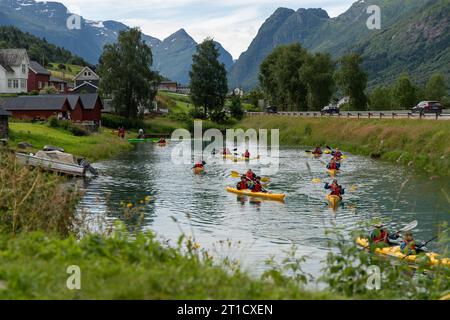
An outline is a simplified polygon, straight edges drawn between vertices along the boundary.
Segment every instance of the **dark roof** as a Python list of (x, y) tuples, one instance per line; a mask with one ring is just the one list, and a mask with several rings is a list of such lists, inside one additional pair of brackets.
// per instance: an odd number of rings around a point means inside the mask
[(89, 82), (86, 81), (81, 84), (73, 88), (73, 90), (76, 90), (80, 88), (86, 86), (84, 85), (89, 85), (96, 89), (100, 89), (97, 86)]
[(67, 83), (67, 81), (61, 79), (53, 76), (50, 76), (50, 82), (63, 83)]
[(76, 108), (76, 104), (80, 101), (81, 105), (83, 103), (80, 100), (80, 99), (79, 95), (67, 95), (68, 101), (72, 110), (74, 110)]
[(39, 96), (21, 96), (13, 98), (7, 98), (2, 106), (6, 110), (10, 111), (23, 110), (61, 110), (67, 100), (67, 95), (41, 95)]
[[(68, 94), (67, 97), (71, 106), (72, 109), (74, 109), (79, 98), (82, 105), (83, 109), (90, 110), (94, 109), (96, 105), (98, 99), (101, 99), (97, 93), (88, 93), (86, 94)], [(100, 104), (103, 110), (103, 104), (101, 100), (100, 100)]]
[[(83, 105), (84, 109), (94, 109), (97, 101), (99, 99), (99, 95), (96, 93), (93, 93), (89, 94), (80, 94), (79, 96)], [(100, 99), (101, 107), (103, 107), (101, 101)]]
[(11, 113), (3, 109), (2, 108), (1, 106), (0, 109), (0, 116), (11, 116)]
[(19, 66), (22, 62), (22, 61), (27, 55), (27, 53), (25, 49), (0, 49), (0, 65), (6, 70), (10, 72), (14, 72), (14, 70), (10, 67), (15, 66)]
[(30, 61), (30, 65), (29, 67), (34, 73), (42, 75), (51, 75), (51, 73), (41, 65), (38, 62), (34, 61)]

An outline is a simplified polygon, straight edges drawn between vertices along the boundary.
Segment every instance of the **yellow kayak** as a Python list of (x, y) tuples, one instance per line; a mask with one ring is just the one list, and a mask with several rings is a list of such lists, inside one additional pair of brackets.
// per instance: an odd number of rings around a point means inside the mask
[(339, 196), (333, 195), (327, 195), (326, 198), (331, 208), (336, 209), (339, 205), (341, 201), (341, 198)]
[(335, 169), (332, 169), (328, 170), (328, 172), (331, 177), (335, 177), (339, 172), (339, 170)]
[(249, 196), (254, 197), (259, 197), (280, 201), (284, 201), (285, 195), (286, 194), (263, 193), (265, 192), (252, 192), (250, 189), (240, 190), (231, 187), (227, 187), (227, 191), (233, 193), (241, 195)]
[(256, 160), (260, 158), (259, 155), (256, 157), (249, 157), (251, 158), (243, 157), (239, 157), (232, 155), (223, 155), (224, 160), (225, 159), (229, 159), (235, 161), (233, 162), (244, 161)]
[[(397, 258), (403, 260), (413, 263), (415, 263), (417, 258), (419, 258), (423, 255), (417, 256), (419, 255), (409, 255), (407, 256), (401, 251), (400, 246), (386, 246), (388, 247), (376, 248), (375, 253), (380, 255), (384, 255)], [(445, 265), (450, 267), (450, 258), (440, 258), (438, 253), (429, 252), (431, 253), (425, 253), (424, 255), (428, 257), (431, 265), (436, 265), (440, 264)], [(360, 246), (364, 248), (369, 248), (369, 243), (368, 239), (362, 238), (357, 238), (356, 243)]]

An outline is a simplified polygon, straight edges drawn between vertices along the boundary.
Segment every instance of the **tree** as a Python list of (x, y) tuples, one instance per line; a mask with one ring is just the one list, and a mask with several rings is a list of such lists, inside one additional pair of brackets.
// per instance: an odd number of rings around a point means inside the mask
[(245, 95), (244, 100), (245, 101), (251, 104), (255, 110), (256, 110), (260, 109), (260, 105), (259, 102), (264, 99), (264, 94), (261, 88), (257, 87), (252, 90)]
[(395, 84), (392, 90), (394, 107), (397, 109), (409, 109), (413, 107), (417, 102), (417, 89), (415, 85), (411, 82), (408, 73), (402, 73), (399, 78)]
[(189, 73), (191, 81), (190, 85), (191, 93), (191, 99), (196, 109), (200, 107), (203, 107), (205, 117), (207, 117), (208, 113), (217, 112), (221, 112), (224, 106), (228, 90), (226, 69), (224, 64), (219, 61), (219, 51), (215, 43), (211, 38), (207, 38), (202, 43), (197, 46), (197, 51), (193, 56), (193, 61), (191, 69)]
[(141, 31), (137, 28), (132, 28), (125, 31), (120, 31), (117, 43), (105, 45), (98, 69), (97, 70), (102, 79), (100, 85), (101, 92), (105, 94), (111, 95), (113, 108), (119, 115), (131, 118), (136, 118), (142, 116), (144, 107), (151, 104), (156, 94), (157, 83), (159, 80), (158, 74), (152, 71), (151, 67), (153, 60), (151, 49), (142, 39)]
[(231, 96), (231, 101), (230, 110), (231, 116), (238, 120), (240, 120), (242, 119), (244, 115), (244, 111), (242, 106), (241, 99), (239, 95), (234, 93)]
[(314, 55), (308, 55), (305, 62), (302, 66), (299, 71), (304, 83), (306, 83), (308, 91), (308, 110), (319, 110), (329, 103), (335, 91), (335, 83), (334, 78), (335, 64), (332, 60), (330, 54), (317, 53)]
[(308, 52), (298, 44), (292, 44), (277, 47), (263, 62), (260, 67), (259, 79), (261, 87), (265, 92), (270, 103), (277, 105), (282, 110), (307, 110), (307, 88), (305, 83), (301, 77), (299, 71), (305, 62)]
[(385, 86), (379, 86), (374, 89), (370, 95), (369, 100), (370, 110), (380, 110), (378, 111), (387, 110), (391, 110), (393, 106), (391, 90), (389, 87)]
[(431, 100), (442, 101), (443, 99), (447, 94), (447, 86), (443, 75), (438, 73), (434, 74), (433, 74), (429, 80), (426, 85), (426, 95), (427, 99)]
[(341, 58), (340, 63), (340, 68), (335, 75), (336, 81), (341, 90), (350, 97), (350, 108), (354, 110), (365, 110), (367, 106), (367, 97), (365, 93), (368, 78), (366, 73), (361, 68), (362, 58), (357, 54), (351, 54)]

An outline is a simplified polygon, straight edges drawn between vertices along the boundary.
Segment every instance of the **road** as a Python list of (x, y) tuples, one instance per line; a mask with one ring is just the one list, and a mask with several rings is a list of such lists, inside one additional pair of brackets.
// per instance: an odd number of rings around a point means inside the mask
[(412, 114), (409, 110), (391, 111), (354, 111), (346, 112), (342, 111), (339, 115), (335, 114), (331, 115), (327, 114), (323, 115), (318, 111), (302, 112), (279, 112), (275, 114), (271, 113), (257, 112), (248, 112), (247, 115), (251, 116), (260, 115), (264, 114), (274, 116), (287, 116), (310, 117), (325, 117), (348, 118), (367, 118), (390, 119), (419, 119), (421, 118), (427, 120), (450, 120), (450, 110), (445, 110), (440, 116), (436, 116), (436, 114), (431, 113), (420, 116), (420, 114)]

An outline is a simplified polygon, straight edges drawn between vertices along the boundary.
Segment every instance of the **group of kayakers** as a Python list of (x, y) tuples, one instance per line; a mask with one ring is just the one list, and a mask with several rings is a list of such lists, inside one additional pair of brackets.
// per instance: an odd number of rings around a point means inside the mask
[[(232, 155), (232, 154), (229, 148), (223, 148), (222, 152), (221, 152), (223, 156), (227, 156)], [(242, 154), (243, 157), (247, 159), (249, 159), (251, 155), (250, 154), (249, 150), (247, 148), (244, 153), (245, 154)], [(215, 148), (213, 151), (213, 154), (215, 154)]]
[(400, 250), (406, 255), (414, 255), (421, 251), (425, 252), (429, 250), (422, 244), (417, 246), (411, 231), (405, 231), (402, 238), (399, 231), (391, 234), (387, 228), (382, 224), (376, 224), (370, 236), (370, 243), (379, 246), (395, 246), (400, 245)]
[(239, 190), (244, 190), (249, 189), (253, 192), (267, 192), (263, 187), (261, 183), (261, 177), (257, 176), (252, 170), (253, 169), (249, 169), (245, 174), (241, 176), (241, 180), (237, 183), (236, 189)]
[[(330, 153), (332, 157), (326, 167), (333, 176), (341, 167), (341, 161), (344, 154), (337, 148), (331, 150), (331, 148), (327, 147), (330, 151), (327, 153)], [(338, 196), (342, 201), (342, 196), (345, 192), (345, 189), (340, 185), (338, 183), (337, 179), (333, 179), (332, 184), (326, 183), (324, 188), (331, 191), (329, 195), (332, 196)], [(312, 153), (316, 157), (322, 156), (324, 152), (322, 150), (321, 146), (317, 146)]]

